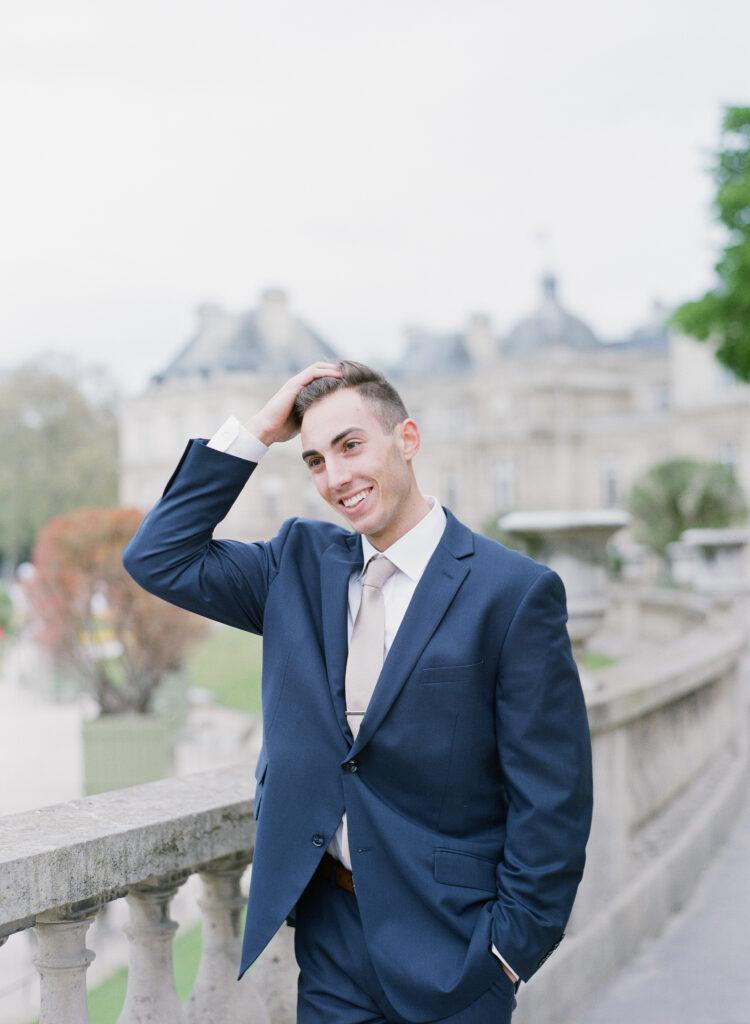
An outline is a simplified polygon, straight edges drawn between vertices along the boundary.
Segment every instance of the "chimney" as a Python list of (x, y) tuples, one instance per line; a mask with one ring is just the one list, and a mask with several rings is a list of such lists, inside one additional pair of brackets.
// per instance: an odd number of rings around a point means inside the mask
[(475, 313), (470, 316), (466, 325), (464, 335), (466, 347), (474, 360), (480, 365), (490, 363), (496, 355), (496, 341), (493, 335), (490, 316), (482, 313)]
[(261, 335), (266, 344), (275, 348), (285, 348), (292, 342), (293, 324), (287, 293), (283, 289), (277, 288), (269, 288), (261, 293), (259, 308), (257, 312), (257, 321)]

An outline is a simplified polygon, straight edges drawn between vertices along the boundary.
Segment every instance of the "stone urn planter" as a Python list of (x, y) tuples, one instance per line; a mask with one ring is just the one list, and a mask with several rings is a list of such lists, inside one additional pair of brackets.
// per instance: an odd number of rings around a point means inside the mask
[(589, 510), (520, 511), (507, 514), (497, 522), (501, 530), (519, 536), (532, 544), (537, 559), (557, 572), (562, 579), (566, 589), (568, 612), (568, 629), (575, 656), (579, 659), (587, 640), (601, 624), (609, 603), (606, 588), (606, 545), (611, 536), (630, 522), (630, 516), (625, 511), (614, 509), (593, 509)]
[(750, 541), (750, 530), (728, 527), (724, 528), (691, 528), (681, 535), (678, 548), (689, 553), (690, 577), (686, 580), (696, 591), (713, 596), (730, 598), (750, 588), (750, 581), (746, 574), (744, 563), (744, 549)]
[(175, 724), (173, 720), (165, 716), (153, 714), (109, 714), (83, 722), (84, 787), (86, 796), (167, 778), (173, 774)]

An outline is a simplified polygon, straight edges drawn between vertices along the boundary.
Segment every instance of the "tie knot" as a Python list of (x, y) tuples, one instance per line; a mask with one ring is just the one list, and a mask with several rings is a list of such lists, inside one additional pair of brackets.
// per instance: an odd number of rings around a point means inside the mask
[(372, 557), (367, 565), (363, 581), (363, 586), (368, 586), (380, 590), (388, 578), (396, 571), (397, 567), (386, 557)]

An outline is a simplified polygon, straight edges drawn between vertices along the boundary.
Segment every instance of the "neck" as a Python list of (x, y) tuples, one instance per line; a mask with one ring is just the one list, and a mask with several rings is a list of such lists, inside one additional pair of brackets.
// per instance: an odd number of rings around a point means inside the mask
[(417, 487), (416, 480), (408, 498), (404, 503), (396, 518), (382, 534), (366, 535), (369, 542), (378, 552), (383, 552), (417, 525), (430, 512), (430, 505)]

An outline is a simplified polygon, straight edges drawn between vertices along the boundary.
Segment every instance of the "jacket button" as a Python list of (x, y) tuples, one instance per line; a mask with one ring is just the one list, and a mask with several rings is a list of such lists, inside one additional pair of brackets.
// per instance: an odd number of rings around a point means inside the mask
[(314, 846), (318, 848), (324, 846), (325, 840), (323, 836), (319, 834), (314, 834), (312, 837), (312, 842)]
[(355, 760), (350, 760), (344, 764), (344, 768), (351, 773), (356, 773), (358, 770), (358, 762)]

